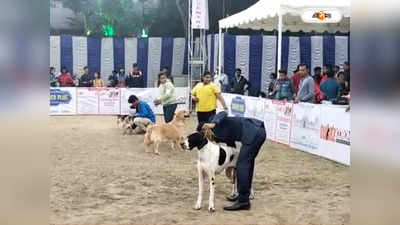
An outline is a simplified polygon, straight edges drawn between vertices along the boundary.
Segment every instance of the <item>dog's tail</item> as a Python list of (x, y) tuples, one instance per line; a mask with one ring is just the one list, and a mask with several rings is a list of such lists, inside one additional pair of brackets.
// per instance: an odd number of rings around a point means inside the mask
[(153, 143), (152, 139), (151, 138), (152, 130), (154, 126), (155, 125), (149, 125), (146, 130), (146, 133), (144, 139), (144, 143), (148, 146)]

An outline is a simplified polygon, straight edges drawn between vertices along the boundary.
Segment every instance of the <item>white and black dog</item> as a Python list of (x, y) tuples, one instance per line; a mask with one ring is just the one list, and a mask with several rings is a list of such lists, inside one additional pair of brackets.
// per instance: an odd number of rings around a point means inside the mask
[(208, 210), (211, 212), (215, 211), (215, 207), (214, 203), (215, 199), (215, 175), (220, 173), (225, 170), (228, 178), (232, 179), (232, 195), (236, 195), (236, 184), (235, 180), (236, 175), (234, 171), (236, 167), (236, 163), (239, 155), (239, 150), (225, 145), (221, 145), (208, 140), (205, 134), (201, 132), (197, 132), (188, 136), (182, 144), (182, 148), (189, 150), (191, 150), (196, 147), (198, 150), (198, 156), (197, 167), (198, 173), (199, 191), (197, 201), (194, 207), (196, 210), (201, 209), (203, 192), (204, 180), (205, 174), (207, 174), (209, 181), (210, 186), (209, 205)]

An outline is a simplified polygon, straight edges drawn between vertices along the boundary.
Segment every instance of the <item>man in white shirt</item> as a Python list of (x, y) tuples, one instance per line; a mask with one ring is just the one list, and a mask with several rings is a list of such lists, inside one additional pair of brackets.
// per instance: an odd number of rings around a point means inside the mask
[(223, 74), (223, 69), (221, 66), (221, 74), (218, 74), (218, 66), (217, 69), (215, 71), (214, 76), (213, 83), (220, 87), (221, 91), (222, 92), (224, 93), (229, 92), (229, 82), (228, 77), (224, 72)]

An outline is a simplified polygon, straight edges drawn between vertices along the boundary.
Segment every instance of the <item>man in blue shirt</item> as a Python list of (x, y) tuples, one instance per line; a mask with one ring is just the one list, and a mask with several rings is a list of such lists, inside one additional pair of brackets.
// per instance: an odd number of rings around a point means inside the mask
[(324, 95), (325, 95), (326, 99), (330, 101), (335, 99), (339, 96), (340, 90), (340, 86), (338, 82), (334, 76), (336, 76), (335, 75), (333, 71), (328, 71), (327, 74), (328, 79), (324, 82), (321, 84), (320, 88)]
[(128, 100), (128, 103), (131, 104), (130, 108), (136, 108), (136, 113), (132, 116), (134, 117), (133, 121), (134, 125), (133, 129), (136, 134), (144, 134), (146, 131), (147, 126), (152, 124), (155, 123), (155, 116), (152, 110), (149, 105), (145, 102), (144, 101), (140, 101), (135, 95), (131, 95)]

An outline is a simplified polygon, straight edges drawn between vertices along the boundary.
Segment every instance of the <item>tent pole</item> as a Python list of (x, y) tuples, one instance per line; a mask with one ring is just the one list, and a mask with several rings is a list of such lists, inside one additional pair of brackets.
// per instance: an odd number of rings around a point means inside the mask
[(221, 51), (222, 53), (222, 29), (223, 28), (219, 27), (219, 34), (218, 39), (219, 37), (218, 52), (218, 58), (219, 56), (218, 63), (218, 75), (222, 74), (221, 73), (221, 69), (222, 65), (221, 67), (222, 56)]
[(281, 58), (282, 40), (282, 15), (281, 8), (280, 6), (278, 13), (278, 54), (277, 61), (278, 59), (277, 65), (276, 74), (278, 74), (278, 70), (281, 69)]

